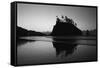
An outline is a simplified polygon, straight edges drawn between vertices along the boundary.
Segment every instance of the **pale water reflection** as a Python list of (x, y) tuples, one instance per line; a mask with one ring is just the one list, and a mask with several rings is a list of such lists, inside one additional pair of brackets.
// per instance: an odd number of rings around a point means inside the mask
[[(46, 38), (48, 37), (36, 37), (38, 38), (34, 37), (36, 38), (32, 37), (24, 37), (23, 36), (24, 42), (20, 44), (19, 42), (17, 45), (17, 61), (19, 65), (24, 64), (33, 64), (48, 63), (64, 62), (79, 61), (85, 61), (96, 60), (96, 40), (91, 39), (93, 40), (91, 40), (87, 39), (89, 40), (76, 40), (72, 43), (67, 40), (62, 42), (63, 41), (57, 41), (54, 39), (53, 39), (50, 37)], [(80, 42), (78, 41), (81, 41), (81, 43), (80, 45)], [(32, 41), (29, 41), (28, 41), (29, 39), (30, 40)], [(85, 43), (85, 44), (81, 44), (83, 43)], [(34, 40), (36, 41), (33, 41), (32, 40)], [(26, 41), (24, 40), (27, 40), (27, 41)], [(55, 41), (57, 42), (54, 42)]]

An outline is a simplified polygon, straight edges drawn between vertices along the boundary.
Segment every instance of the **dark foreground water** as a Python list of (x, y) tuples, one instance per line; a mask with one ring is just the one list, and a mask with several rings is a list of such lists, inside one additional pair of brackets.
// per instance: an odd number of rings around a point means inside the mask
[(19, 41), (18, 39), (17, 46), (17, 62), (19, 65), (24, 64), (34, 64), (49, 63), (64, 62), (68, 62), (83, 61), (89, 61), (96, 60), (97, 56), (96, 50), (97, 51), (96, 41), (96, 37), (53, 37), (47, 36), (43, 37), (39, 36), (32, 36), (30, 37), (21, 37)]

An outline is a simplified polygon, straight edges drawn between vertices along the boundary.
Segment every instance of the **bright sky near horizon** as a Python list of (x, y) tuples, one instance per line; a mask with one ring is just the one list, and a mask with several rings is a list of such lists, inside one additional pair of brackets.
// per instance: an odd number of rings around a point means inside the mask
[(42, 32), (47, 31), (52, 31), (53, 27), (56, 23), (56, 16), (63, 16), (61, 15), (67, 16), (72, 19), (77, 23), (77, 27), (82, 30), (86, 30), (89, 29), (87, 30), (95, 29), (96, 27), (96, 8), (88, 7), (83, 7), (67, 6), (60, 6), (44, 5), (28, 4), (18, 4), (17, 9), (17, 16), (18, 14), (17, 19), (17, 25), (21, 27), (25, 28), (29, 30), (33, 30)]

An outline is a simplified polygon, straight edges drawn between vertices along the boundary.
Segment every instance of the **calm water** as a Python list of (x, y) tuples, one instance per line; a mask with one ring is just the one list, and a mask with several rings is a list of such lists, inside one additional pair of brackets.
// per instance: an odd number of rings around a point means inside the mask
[(33, 64), (48, 63), (64, 62), (80, 61), (85, 61), (96, 60), (96, 38), (94, 37), (65, 37), (67, 38), (63, 37), (52, 37), (48, 36), (46, 37), (37, 36), (39, 37), (34, 36), (36, 37), (23, 37), (19, 38), (24, 40), (19, 40), (21, 41), (17, 42), (17, 61), (19, 65), (22, 64)]

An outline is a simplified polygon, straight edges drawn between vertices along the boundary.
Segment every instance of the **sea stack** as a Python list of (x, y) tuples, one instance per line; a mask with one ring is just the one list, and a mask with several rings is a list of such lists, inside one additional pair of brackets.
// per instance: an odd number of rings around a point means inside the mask
[(51, 34), (53, 36), (67, 36), (71, 35), (75, 36), (78, 35), (82, 35), (82, 31), (78, 28), (77, 29), (77, 24), (71, 19), (66, 16), (64, 18), (62, 15), (62, 19), (60, 19), (57, 17), (56, 23), (53, 28), (53, 30)]

